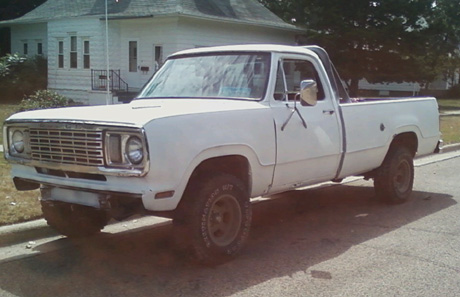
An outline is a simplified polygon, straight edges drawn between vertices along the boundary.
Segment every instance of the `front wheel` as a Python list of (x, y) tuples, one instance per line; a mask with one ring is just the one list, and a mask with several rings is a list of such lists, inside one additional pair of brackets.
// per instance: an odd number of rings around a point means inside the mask
[(218, 174), (215, 176), (211, 176), (202, 180), (195, 189), (185, 197), (186, 201), (182, 219), (176, 220), (183, 223), (183, 227), (186, 231), (189, 240), (190, 246), (195, 257), (199, 262), (206, 264), (217, 264), (222, 263), (231, 259), (241, 250), (249, 234), (252, 216), (251, 205), (248, 194), (242, 182), (232, 175), (224, 174)]
[(386, 202), (395, 204), (396, 203), (402, 203), (408, 201), (411, 195), (413, 186), (414, 176), (413, 154), (405, 147), (397, 147), (390, 150), (377, 174), (374, 178), (374, 187), (378, 198)]

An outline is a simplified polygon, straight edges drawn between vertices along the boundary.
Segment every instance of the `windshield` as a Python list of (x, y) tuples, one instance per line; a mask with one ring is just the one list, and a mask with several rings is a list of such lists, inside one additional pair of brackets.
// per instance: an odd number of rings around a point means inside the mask
[(170, 59), (165, 64), (147, 85), (138, 98), (215, 98), (219, 99), (224, 98), (252, 100), (259, 100), (263, 98), (268, 80), (270, 57), (268, 53), (264, 54), (256, 53), (252, 54), (244, 53), (233, 53), (226, 55), (213, 55), (189, 56)]

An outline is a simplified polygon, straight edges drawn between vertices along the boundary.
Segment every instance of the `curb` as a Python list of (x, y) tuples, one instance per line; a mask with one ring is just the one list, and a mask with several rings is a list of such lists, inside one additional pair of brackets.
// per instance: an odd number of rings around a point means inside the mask
[(32, 221), (14, 224), (10, 225), (0, 226), (0, 248), (3, 247), (29, 241), (58, 235), (54, 230), (49, 227), (45, 219), (38, 219)]
[(441, 147), (441, 154), (444, 153), (452, 152), (453, 151), (460, 150), (460, 143), (455, 144), (445, 145)]
[(48, 226), (46, 220), (44, 219), (37, 219), (35, 220), (26, 222), (16, 223), (16, 224), (0, 226), (0, 237), (4, 235), (6, 235), (14, 233), (26, 232), (32, 229), (39, 229)]
[[(32, 240), (40, 238), (44, 238), (48, 236), (53, 236), (58, 235), (54, 230), (49, 227), (45, 219), (39, 219), (35, 220), (11, 225), (0, 226), (0, 247), (5, 246), (11, 244), (18, 243), (18, 240), (24, 239), (25, 240)], [(443, 146), (440, 154), (448, 153), (460, 150), (460, 143), (454, 144)], [(433, 155), (439, 155), (438, 153)], [(0, 149), (2, 148), (0, 144)]]

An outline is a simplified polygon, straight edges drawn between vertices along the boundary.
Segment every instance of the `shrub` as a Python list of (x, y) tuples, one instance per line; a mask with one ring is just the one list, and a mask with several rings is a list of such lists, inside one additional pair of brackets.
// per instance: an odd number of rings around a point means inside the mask
[(16, 54), (8, 54), (0, 59), (0, 92), (2, 95), (0, 98), (1, 101), (17, 101), (26, 96), (32, 94), (35, 90), (45, 89), (47, 86), (47, 61), (44, 57), (38, 56), (32, 57), (32, 58)]
[(458, 84), (452, 87), (448, 90), (446, 92), (443, 97), (449, 99), (460, 99), (460, 84)]
[(19, 107), (19, 111), (33, 110), (40, 109), (52, 108), (69, 106), (74, 105), (72, 100), (67, 98), (52, 91), (46, 90), (38, 90), (33, 94), (23, 99), (20, 103)]

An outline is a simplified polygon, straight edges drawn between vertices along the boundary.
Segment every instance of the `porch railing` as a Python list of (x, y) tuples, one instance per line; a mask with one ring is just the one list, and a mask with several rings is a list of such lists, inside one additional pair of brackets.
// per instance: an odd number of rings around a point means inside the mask
[[(92, 90), (107, 90), (107, 81), (108, 83), (107, 74), (107, 70), (98, 70), (92, 69), (91, 74)], [(121, 78), (120, 74), (120, 70), (109, 70), (110, 90), (113, 92), (119, 91), (128, 92), (128, 84)]]

